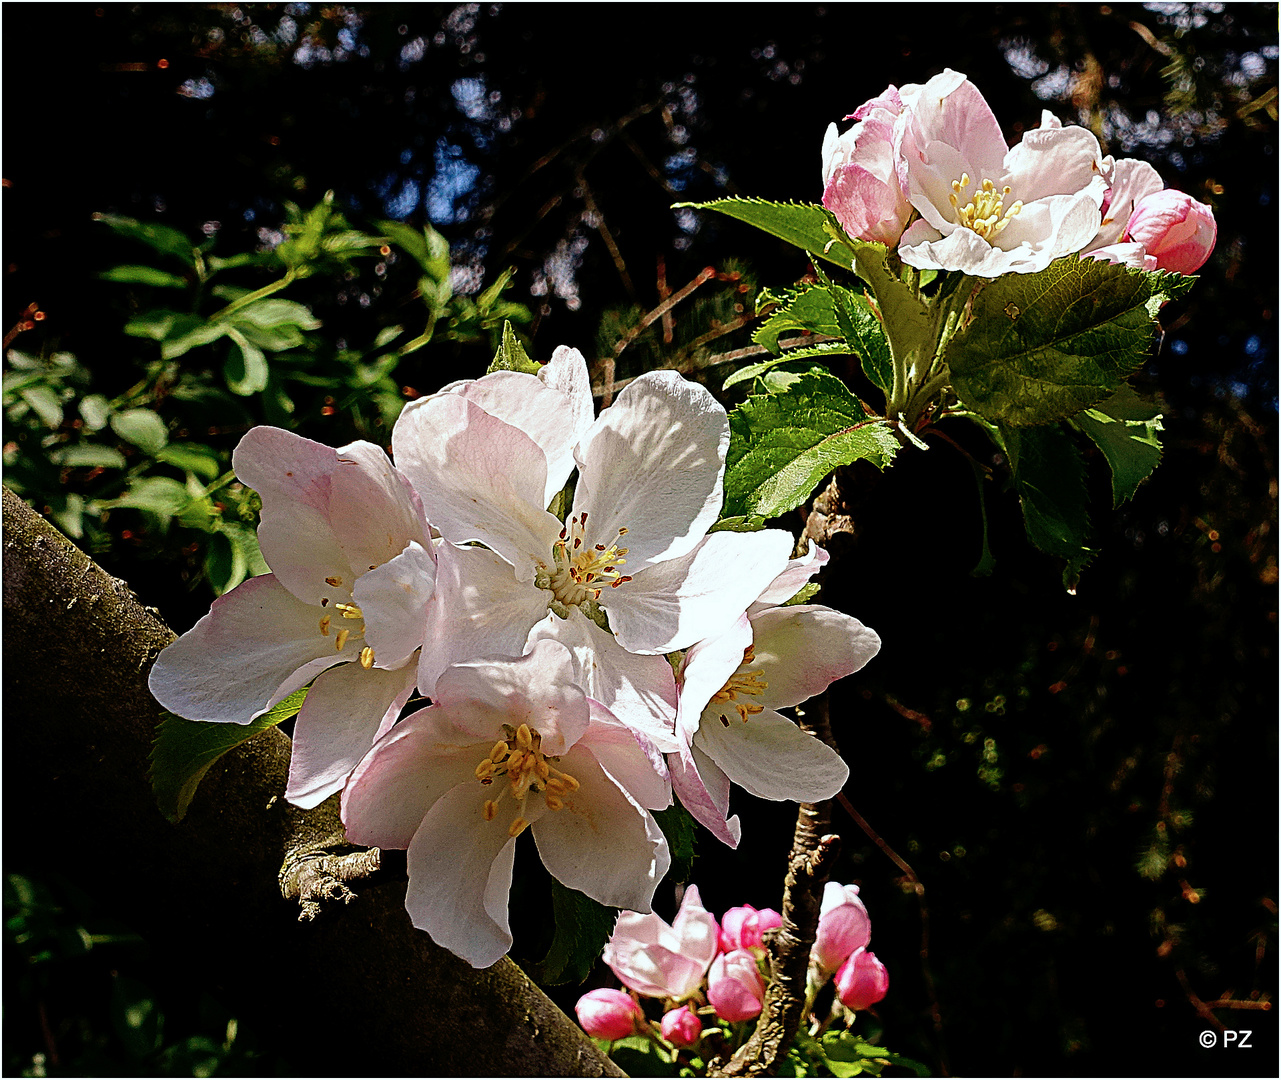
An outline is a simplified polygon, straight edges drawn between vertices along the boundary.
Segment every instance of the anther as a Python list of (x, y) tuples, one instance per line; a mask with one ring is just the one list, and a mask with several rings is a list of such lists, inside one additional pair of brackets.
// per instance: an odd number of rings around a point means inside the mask
[(498, 810), (497, 802), (488, 799), (483, 805), (483, 815), (485, 821), (492, 821), (496, 815)]
[(529, 823), (522, 817), (518, 817), (513, 821), (509, 827), (509, 836), (513, 838), (517, 837), (528, 827)]
[(497, 741), (490, 752), (489, 757), (492, 763), (496, 764), (502, 761), (508, 755), (508, 747), (506, 741)]
[(319, 621), (319, 625), (320, 631), (323, 636), (328, 636), (329, 634), (331, 618), (327, 613)]
[(523, 750), (531, 749), (533, 742), (531, 731), (527, 724), (523, 723), (518, 727), (516, 734), (516, 741), (518, 746)]
[(342, 585), (342, 578), (338, 576), (325, 577), (326, 583), (333, 587), (338, 587)]
[(368, 671), (372, 666), (374, 662), (374, 652), (371, 647), (367, 646), (361, 650), (359, 659), (361, 666)]
[(350, 630), (344, 629), (338, 632), (335, 643), (337, 653), (342, 651), (350, 635)]

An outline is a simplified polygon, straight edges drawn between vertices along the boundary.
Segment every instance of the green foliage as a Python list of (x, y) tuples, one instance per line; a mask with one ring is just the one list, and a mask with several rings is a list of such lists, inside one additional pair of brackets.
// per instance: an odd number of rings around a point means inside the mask
[(686, 883), (690, 881), (696, 851), (697, 829), (694, 820), (679, 802), (674, 802), (672, 806), (653, 813), (667, 841), (671, 855), (671, 863), (667, 877), (677, 882)]
[(769, 392), (753, 395), (730, 414), (731, 440), (725, 476), (725, 517), (750, 516), (765, 518), (775, 517), (803, 503), (821, 479), (836, 468), (864, 457), (882, 469), (892, 461), (899, 445), (889, 423), (870, 416), (840, 380), (826, 372), (807, 372), (762, 388)]
[(1139, 484), (1149, 476), (1160, 462), (1161, 448), (1158, 434), (1162, 429), (1162, 417), (1157, 405), (1142, 400), (1128, 385), (1097, 407), (1085, 410), (1074, 418), (1074, 422), (1101, 450), (1111, 469), (1114, 507), (1132, 498)]
[(263, 715), (247, 724), (201, 722), (188, 720), (165, 712), (158, 726), (151, 754), (149, 775), (159, 808), (168, 820), (176, 825), (184, 817), (200, 781), (211, 766), (227, 752), (256, 735), (296, 715), (302, 707), (307, 692), (305, 688), (291, 694)]
[(504, 321), (501, 342), (486, 372), (509, 370), (537, 375), (541, 365), (531, 359), (523, 345), (517, 337), (509, 321)]
[(555, 929), (552, 943), (544, 959), (532, 967), (532, 975), (543, 985), (580, 984), (588, 977), (613, 929), (619, 910), (605, 906), (551, 878), (553, 913)]
[(683, 208), (713, 210), (749, 224), (845, 269), (850, 269), (849, 252), (843, 247), (833, 249), (833, 227), (839, 229), (829, 211), (817, 204), (779, 203), (757, 198), (725, 198), (702, 203), (675, 203), (672, 209)]
[(994, 423), (1023, 426), (1052, 423), (1072, 417), (1115, 393), (1129, 374), (1145, 361), (1156, 335), (1153, 319), (1162, 304), (1188, 291), (1194, 279), (1163, 272), (1146, 272), (1068, 255), (1037, 274), (1006, 274), (985, 286), (974, 297), (971, 323), (951, 340), (945, 353), (955, 391), (970, 408)]

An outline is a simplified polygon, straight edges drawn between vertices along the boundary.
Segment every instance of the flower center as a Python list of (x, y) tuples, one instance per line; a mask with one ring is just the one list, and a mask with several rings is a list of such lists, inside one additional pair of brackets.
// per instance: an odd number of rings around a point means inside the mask
[[(749, 645), (744, 652), (744, 657), (739, 669), (712, 698), (712, 702), (731, 703), (743, 722), (747, 722), (748, 716), (762, 712), (765, 707), (752, 701), (739, 701), (739, 695), (758, 696), (769, 687), (761, 670), (744, 670), (754, 659), (754, 645)], [(729, 727), (729, 721), (722, 713), (720, 718), (723, 725)]]
[(559, 759), (542, 754), (541, 735), (523, 722), (514, 732), (507, 724), (502, 727), (508, 738), (495, 743), (488, 756), (476, 766), (475, 775), (482, 785), (489, 786), (505, 774), (507, 786), (499, 791), (497, 797), (484, 803), (482, 812), (486, 821), (492, 821), (499, 814), (499, 803), (510, 793), (517, 806), (517, 813), (507, 829), (511, 837), (517, 837), (529, 824), (525, 817), (525, 805), (529, 794), (541, 794), (549, 811), (559, 811), (565, 807), (564, 797), (580, 787), (579, 781), (549, 764)]
[[(335, 611), (342, 620), (361, 620), (360, 625), (340, 626), (334, 629), (336, 652), (341, 652), (350, 638), (362, 639), (364, 635), (363, 611), (353, 603), (335, 603), (331, 606), (329, 597), (322, 596), (320, 603), (326, 610), (319, 621), (319, 629), (322, 636), (330, 637)], [(362, 667), (367, 670), (371, 668), (374, 662), (374, 653), (372, 647), (366, 646), (360, 651), (359, 660)], [(343, 582), (341, 577), (327, 577), (324, 583), (335, 588), (341, 587)]]
[(628, 548), (618, 546), (618, 542), (629, 530), (619, 527), (616, 540), (610, 544), (591, 544), (586, 534), (587, 512), (573, 517), (553, 546), (553, 567), (545, 567), (536, 577), (536, 585), (552, 592), (554, 601), (567, 608), (580, 605), (589, 600), (598, 600), (605, 586), (615, 588), (632, 579), (617, 569), (624, 564)]
[(1008, 209), (1004, 209), (1004, 199), (1012, 192), (1008, 184), (997, 190), (990, 179), (984, 179), (970, 201), (964, 206), (959, 205), (964, 191), (970, 185), (970, 177), (964, 172), (959, 179), (951, 182), (953, 194), (948, 197), (951, 204), (956, 210), (958, 224), (973, 231), (989, 243), (1022, 209), (1023, 201), (1015, 201)]

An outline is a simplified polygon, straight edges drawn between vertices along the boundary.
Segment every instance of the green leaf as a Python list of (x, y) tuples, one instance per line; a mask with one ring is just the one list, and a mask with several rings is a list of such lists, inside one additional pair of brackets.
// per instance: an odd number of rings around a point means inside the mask
[(631, 1036), (609, 1043), (598, 1042), (616, 1064), (629, 1077), (674, 1077), (679, 1075), (677, 1063), (660, 1050), (652, 1040), (643, 1036)]
[(164, 359), (174, 359), (197, 347), (216, 341), (229, 331), (230, 325), (220, 320), (211, 322), (194, 315), (180, 315), (173, 318), (165, 331), (161, 346), (161, 354)]
[[(740, 369), (727, 378), (722, 385), (722, 391), (761, 376), (774, 369), (790, 364), (800, 364), (805, 360), (824, 359), (830, 356), (849, 355), (853, 352), (844, 342), (831, 342), (813, 346), (806, 346), (789, 350), (769, 360), (748, 365)], [(799, 374), (807, 370), (822, 371), (823, 367), (812, 363), (805, 366), (788, 369)]]
[(449, 250), (448, 241), (428, 224), (420, 231), (401, 222), (383, 221), (377, 223), (380, 230), (412, 257), (433, 281), (448, 280), (450, 272)]
[(666, 809), (652, 812), (667, 840), (671, 856), (671, 864), (667, 876), (674, 881), (685, 883), (690, 880), (696, 852), (697, 827), (691, 815), (678, 802)]
[(301, 708), (307, 692), (305, 688), (293, 693), (263, 715), (247, 724), (190, 721), (169, 713), (163, 713), (151, 751), (149, 776), (161, 813), (176, 825), (185, 815), (199, 783), (208, 770), (219, 758), (239, 744), (297, 714)]
[(97, 275), (100, 279), (115, 282), (137, 284), (168, 288), (185, 288), (187, 283), (183, 278), (146, 265), (119, 265)]
[(831, 215), (823, 206), (816, 204), (777, 203), (757, 198), (727, 198), (701, 203), (675, 203), (672, 209), (685, 208), (713, 210), (749, 224), (847, 270), (851, 268), (850, 251), (839, 244), (832, 245), (832, 236), (827, 230)]
[(819, 286), (811, 286), (790, 296), (783, 305), (769, 316), (764, 323), (752, 334), (752, 340), (777, 356), (781, 350), (778, 341), (780, 335), (792, 330), (807, 330), (817, 334), (841, 337), (841, 328), (834, 311), (834, 301), (829, 289)]
[(1015, 488), (1019, 496), (1028, 538), (1040, 550), (1065, 560), (1064, 587), (1074, 593), (1082, 571), (1094, 554), (1085, 544), (1089, 533), (1088, 502), (1081, 456), (1069, 435), (1056, 425), (1031, 428), (1002, 428), (1002, 434), (1012, 468)]
[(604, 906), (575, 890), (571, 889), (552, 878), (552, 897), (555, 928), (553, 940), (546, 957), (533, 967), (535, 980), (544, 985), (580, 984), (588, 977), (613, 929), (619, 909)]
[(141, 223), (134, 219), (113, 214), (95, 213), (92, 218), (105, 224), (119, 235), (144, 243), (160, 253), (176, 257), (189, 266), (195, 266), (194, 249), (188, 238), (181, 232), (170, 227), (153, 223)]
[(163, 1026), (163, 1016), (155, 1002), (152, 990), (141, 982), (115, 974), (113, 981), (110, 1012), (113, 1026), (125, 1049), (131, 1057), (139, 1059), (146, 1057), (160, 1046)]
[(91, 394), (81, 399), (77, 406), (86, 427), (93, 432), (99, 430), (107, 425), (113, 408), (104, 396), (97, 394)]
[(122, 496), (108, 504), (112, 507), (131, 508), (151, 512), (166, 517), (170, 517), (181, 512), (191, 500), (190, 494), (182, 483), (170, 477), (155, 476), (137, 478)]
[(397, 325), (393, 325), (382, 328), (376, 336), (373, 346), (374, 351), (380, 349), (387, 345), (404, 332), (403, 326)]
[(1138, 485), (1152, 473), (1160, 461), (1162, 451), (1158, 434), (1162, 429), (1160, 407), (1144, 401), (1127, 385), (1119, 392), (1095, 408), (1084, 410), (1073, 419), (1105, 455), (1111, 471), (1114, 507), (1133, 497)]
[(1035, 274), (1006, 274), (981, 289), (973, 300), (973, 318), (967, 329), (953, 337), (945, 352), (955, 390), (965, 403), (986, 419), (1011, 426), (1031, 426), (1066, 419), (1110, 396), (1147, 357), (1156, 334), (1154, 320), (1161, 304), (1188, 291), (1194, 279), (1163, 272), (1146, 272), (1070, 255)]
[(730, 414), (731, 439), (725, 476), (724, 516), (775, 517), (803, 503), (821, 479), (838, 467), (865, 458), (881, 469), (891, 462), (900, 445), (886, 421), (870, 417), (841, 381), (830, 373), (810, 372), (798, 376), (781, 392), (750, 397)]
[(508, 370), (534, 374), (538, 373), (540, 366), (529, 357), (512, 328), (510, 321), (504, 321), (501, 343), (487, 370), (487, 374), (495, 371)]
[(127, 463), (123, 454), (113, 447), (94, 444), (80, 444), (60, 448), (50, 453), (50, 459), (57, 464), (68, 467), (78, 467), (125, 468)]
[(165, 445), (156, 455), (158, 460), (193, 474), (207, 481), (213, 481), (221, 472), (221, 463), (216, 452), (209, 446), (192, 442)]
[(862, 1069), (851, 1072), (837, 1072), (835, 1066), (842, 1063), (851, 1065), (859, 1063), (883, 1060), (910, 1070), (919, 1076), (926, 1077), (931, 1075), (929, 1069), (923, 1064), (889, 1051), (847, 1031), (829, 1032), (822, 1036), (822, 1051), (835, 1076), (846, 1076), (857, 1075)]
[(33, 385), (19, 391), (19, 396), (41, 419), (48, 428), (56, 428), (61, 425), (63, 418), (63, 409), (59, 395), (48, 385)]
[(110, 426), (117, 436), (153, 456), (168, 443), (168, 429), (162, 418), (152, 410), (141, 408), (131, 408), (113, 414), (110, 418)]
[(123, 328), (126, 334), (158, 341), (164, 340), (169, 334), (175, 322), (181, 320), (200, 322), (196, 317), (165, 309), (153, 309), (142, 313), (127, 322)]
[(254, 327), (268, 329), (284, 325), (295, 326), (303, 330), (312, 330), (320, 328), (322, 324), (306, 305), (286, 299), (266, 298), (252, 303), (234, 313), (232, 321), (238, 326), (247, 323)]
[(211, 588), (216, 596), (221, 596), (243, 582), (248, 576), (249, 569), (244, 549), (233, 541), (232, 536), (225, 527), (215, 532), (210, 537), (204, 554), (203, 567)]
[(232, 341), (223, 369), (227, 387), (234, 393), (241, 396), (248, 396), (266, 389), (270, 372), (264, 353), (235, 328), (228, 331)]
[(819, 591), (822, 586), (817, 582), (810, 582), (805, 585), (793, 596), (780, 606), (795, 606), (808, 603)]

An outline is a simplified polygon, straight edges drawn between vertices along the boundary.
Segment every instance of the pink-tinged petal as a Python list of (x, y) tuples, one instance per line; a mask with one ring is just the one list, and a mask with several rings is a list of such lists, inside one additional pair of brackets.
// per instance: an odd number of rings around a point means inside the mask
[(562, 524), (543, 509), (548, 478), (547, 457), (529, 435), (493, 416), (457, 392), (414, 401), (404, 409), (393, 430), (393, 450), (398, 467), (407, 475), (430, 511), (432, 524), (447, 539), (458, 544), (478, 540), (508, 560), (516, 569), (517, 580), (533, 581), (536, 559), (548, 560)]
[(521, 656), (531, 628), (547, 615), (548, 592), (517, 581), (510, 563), (488, 549), (443, 544), (436, 549), (437, 559), (435, 593), (429, 609), (419, 665), (419, 687), (431, 697), (440, 674), (451, 665), (480, 657)]
[(575, 1012), (581, 1026), (590, 1036), (611, 1041), (627, 1037), (636, 1033), (644, 1023), (644, 1015), (636, 1001), (629, 995), (616, 989), (603, 987), (590, 991), (581, 997), (575, 1006)]
[(590, 542), (615, 543), (620, 528), (626, 528), (627, 567), (630, 574), (647, 562), (670, 559), (689, 553), (716, 519), (722, 503), (722, 478), (729, 437), (727, 414), (706, 389), (670, 370), (643, 374), (625, 388), (611, 407), (604, 410), (579, 444), (576, 454), (580, 472), (573, 514), (588, 513), (587, 535)]
[(510, 892), (513, 838), (509, 836), (505, 817), (485, 822), (482, 809), (486, 790), (475, 784), (461, 784), (438, 799), (416, 832), (407, 852), (409, 883), (404, 904), (415, 926), (427, 932), (436, 943), (478, 968), (487, 968), (502, 958), (513, 943), (505, 905), (498, 902)]
[(576, 746), (556, 766), (579, 781), (579, 788), (565, 795), (563, 809), (545, 812), (531, 827), (541, 859), (551, 874), (568, 887), (576, 889), (600, 903), (644, 913), (649, 911), (654, 891), (671, 863), (666, 841), (652, 816), (622, 790), (589, 752)]
[(1102, 206), (1102, 219), (1094, 238), (1085, 245), (1088, 252), (1120, 243), (1130, 216), (1139, 200), (1162, 189), (1165, 183), (1155, 168), (1146, 162), (1135, 159), (1122, 159), (1115, 162), (1108, 177), (1111, 186)]
[(1100, 247), (1083, 253), (1081, 258), (1088, 258), (1150, 271), (1157, 269), (1157, 258), (1147, 253), (1143, 244), (1136, 242), (1121, 242)]
[(733, 1022), (749, 1019), (759, 1014), (763, 1005), (765, 986), (752, 952), (740, 949), (722, 954), (714, 960), (708, 974), (708, 1000), (721, 1020)]
[(922, 86), (911, 103), (912, 116), (909, 126), (909, 138), (914, 147), (925, 150), (933, 143), (939, 143), (959, 150), (971, 167), (971, 175), (995, 177), (999, 174), (1007, 148), (999, 123), (977, 87), (959, 72), (947, 69)]
[(723, 633), (695, 644), (687, 651), (681, 665), (680, 701), (676, 727), (678, 736), (686, 746), (691, 745), (699, 726), (702, 714), (707, 705), (724, 686), (742, 663), (746, 649), (752, 645), (752, 628), (747, 615), (742, 615)]
[(1093, 132), (1079, 125), (1049, 129), (1039, 128), (1025, 132), (1020, 143), (1010, 149), (1005, 158), (1003, 177), (991, 177), (998, 187), (1002, 184), (1018, 185), (1017, 197), (1027, 203), (1052, 195), (1076, 195), (1102, 176), (1100, 146)]
[(1140, 242), (1156, 260), (1157, 268), (1183, 274), (1192, 274), (1206, 262), (1217, 240), (1217, 225), (1210, 207), (1175, 189), (1166, 189), (1147, 195), (1140, 199), (1126, 225), (1125, 239)]
[(859, 949), (852, 954), (836, 975), (836, 992), (843, 1005), (854, 1012), (869, 1008), (884, 998), (888, 992), (889, 980), (887, 970), (876, 957), (865, 949)]
[(832, 797), (845, 786), (849, 773), (848, 767), (838, 754), (823, 742), (801, 730), (796, 724), (774, 711), (768, 709), (750, 716), (745, 722), (732, 712), (727, 726), (705, 716), (695, 742), (727, 775), (731, 781), (760, 798), (776, 801), (816, 802)]
[(576, 745), (589, 751), (617, 784), (642, 806), (650, 810), (665, 810), (673, 801), (666, 760), (653, 744), (624, 724), (600, 703), (589, 699), (592, 719), (587, 730)]
[(190, 630), (161, 652), (149, 676), (149, 689), (164, 708), (188, 719), (246, 724), (328, 667), (357, 658), (361, 647), (359, 639), (348, 641), (341, 653), (335, 651), (335, 636), (323, 637), (319, 625), (323, 609), (300, 601), (270, 574), (248, 580), (215, 601), (210, 611)]
[(374, 650), (376, 668), (397, 668), (405, 664), (422, 643), (426, 630), (427, 612), (435, 584), (436, 562), (432, 552), (413, 540), (401, 553), (360, 577), (352, 593), (364, 616), (366, 644)]
[(233, 466), (240, 481), (258, 492), (267, 506), (278, 503), (295, 503), (308, 506), (322, 515), (327, 515), (330, 501), (330, 479), (340, 457), (337, 450), (280, 428), (261, 426), (252, 429), (244, 435), (233, 452)]
[[(608, 942), (602, 953), (602, 960), (611, 969), (624, 985), (645, 996), (683, 1000), (693, 995), (699, 989), (707, 966), (661, 946), (624, 938)], [(625, 911), (619, 918), (616, 938), (630, 914)], [(649, 916), (632, 916), (637, 919)]]
[(824, 691), (832, 683), (864, 667), (879, 651), (881, 643), (877, 634), (852, 617), (817, 604), (768, 609), (751, 619), (755, 656), (749, 667), (761, 671), (769, 686), (757, 699), (768, 708), (779, 709), (798, 704)]
[(579, 350), (563, 345), (555, 349), (551, 359), (537, 374), (548, 385), (566, 394), (570, 398), (568, 416), (560, 418), (563, 424), (568, 419), (568, 428), (573, 432), (573, 440), (576, 444), (591, 426), (595, 418), (595, 412), (589, 371), (585, 359)]
[(674, 674), (668, 661), (663, 656), (628, 653), (607, 633), (580, 612), (572, 612), (568, 621), (551, 614), (536, 625), (529, 638), (530, 642), (547, 639), (557, 641), (569, 648), (574, 660), (574, 679), (591, 698), (601, 703), (623, 723), (642, 735), (663, 753), (674, 752), (677, 746), (674, 730), (677, 696)]
[(572, 658), (565, 647), (554, 641), (537, 641), (527, 655), (512, 660), (494, 659), (472, 661), (451, 667), (436, 681), (435, 700), (448, 709), (450, 721), (465, 731), (493, 740), (500, 737), (504, 723), (517, 729), (523, 722), (542, 736), (542, 753), (557, 757), (567, 752), (587, 730), (590, 716), (586, 695), (573, 681)]
[(461, 783), (473, 787), (483, 803), (487, 789), (475, 778), (474, 769), (490, 753), (493, 739), (480, 740), (452, 724), (442, 706), (431, 706), (408, 716), (383, 737), (356, 767), (343, 791), (341, 813), (348, 837), (353, 843), (390, 848), (406, 848), (432, 806), (448, 791)]
[(332, 528), (353, 575), (357, 577), (395, 557), (411, 542), (427, 545), (429, 536), (421, 505), (408, 479), (394, 467), (384, 451), (371, 443), (358, 441), (338, 449), (339, 460), (332, 475), (329, 514)]
[(350, 773), (370, 750), (381, 729), (393, 723), (413, 691), (415, 679), (412, 667), (396, 671), (366, 670), (358, 663), (343, 665), (320, 674), (308, 693), (294, 730), (286, 798), (295, 805), (308, 810), (341, 789)]
[(643, 653), (667, 653), (723, 631), (785, 569), (794, 541), (789, 533), (769, 529), (748, 533), (712, 532), (690, 554), (638, 570), (631, 582), (604, 591), (599, 602), (607, 611), (612, 631), (626, 650)]
[(719, 949), (719, 927), (715, 919), (703, 906), (699, 889), (691, 883), (686, 889), (676, 916), (673, 920), (672, 929), (681, 943), (681, 950), (684, 955), (692, 956), (706, 966), (716, 955)]
[[(692, 763), (695, 757), (701, 754), (695, 747), (695, 753), (688, 761), (680, 754), (668, 755), (669, 774), (675, 796), (690, 814), (720, 841), (733, 849), (737, 848), (741, 839), (741, 825), (737, 814), (727, 819), (724, 812), (717, 808), (708, 790), (703, 777)], [(710, 771), (717, 779), (723, 780), (728, 802), (728, 778), (712, 764)], [(701, 755), (710, 766), (710, 760)]]
[(811, 542), (805, 555), (789, 560), (787, 567), (761, 594), (748, 610), (749, 617), (768, 607), (783, 604), (792, 599), (829, 561), (828, 551)]
[(869, 944), (871, 934), (870, 917), (861, 899), (857, 885), (843, 885), (830, 881), (825, 884), (816, 936), (811, 951), (811, 959), (825, 975), (838, 970), (855, 950), (864, 948)]

